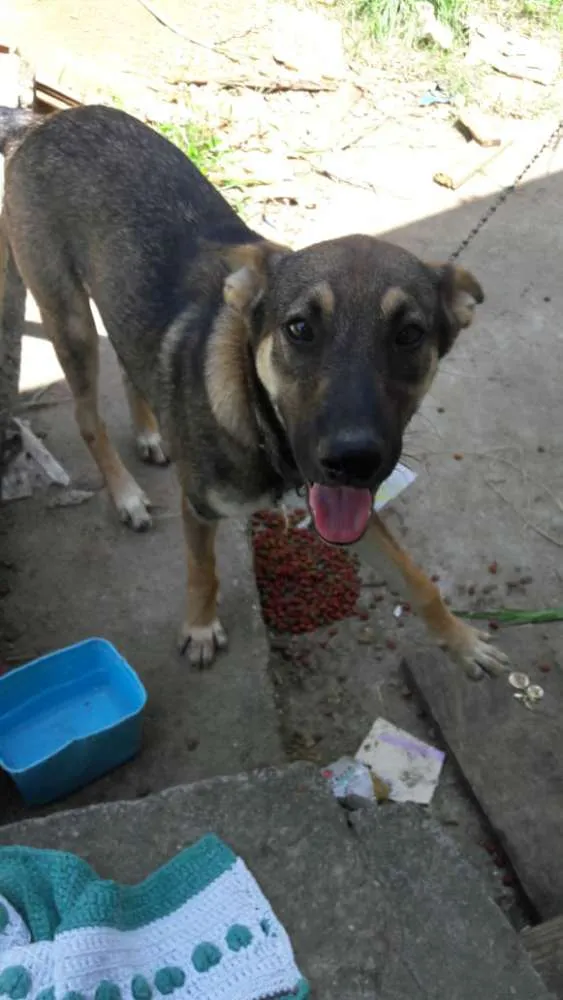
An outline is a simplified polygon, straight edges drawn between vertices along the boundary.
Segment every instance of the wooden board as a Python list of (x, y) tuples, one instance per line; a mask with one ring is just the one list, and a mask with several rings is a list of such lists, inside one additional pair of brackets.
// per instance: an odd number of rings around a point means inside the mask
[(535, 927), (522, 931), (521, 938), (533, 964), (548, 988), (559, 1000), (563, 1000), (563, 916), (559, 916)]
[(473, 141), (466, 143), (463, 153), (455, 155), (450, 163), (434, 173), (433, 178), (434, 182), (449, 189), (456, 190), (462, 186), (476, 174), (484, 169), (500, 156), (512, 143), (512, 139), (508, 139), (496, 146), (482, 146)]
[(405, 668), (414, 687), (418, 692), (504, 848), (528, 898), (543, 920), (563, 914), (563, 672), (557, 669), (535, 681), (545, 686), (545, 696), (536, 708), (528, 710), (513, 698), (513, 692), (505, 678), (472, 683), (441, 654), (437, 652), (411, 658)]

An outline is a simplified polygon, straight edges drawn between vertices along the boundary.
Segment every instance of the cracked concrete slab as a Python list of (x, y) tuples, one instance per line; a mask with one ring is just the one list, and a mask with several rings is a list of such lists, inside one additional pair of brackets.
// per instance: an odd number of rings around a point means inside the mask
[(102, 876), (135, 883), (206, 832), (214, 831), (244, 858), (290, 934), (301, 970), (313, 986), (313, 996), (329, 1000), (471, 1000), (481, 996), (491, 1000), (548, 1000), (548, 994), (532, 967), (518, 938), (485, 891), (479, 879), (448, 838), (417, 807), (386, 806), (348, 817), (331, 795), (316, 768), (301, 763), (288, 768), (215, 779), (169, 790), (136, 802), (114, 802), (0, 828), (0, 844), (71, 850), (89, 861)]

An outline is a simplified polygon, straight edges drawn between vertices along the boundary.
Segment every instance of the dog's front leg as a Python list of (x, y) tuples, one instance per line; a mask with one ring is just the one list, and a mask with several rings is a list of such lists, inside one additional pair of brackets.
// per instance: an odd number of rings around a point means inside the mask
[(215, 541), (217, 526), (215, 522), (207, 522), (196, 517), (184, 493), (182, 499), (182, 513), (184, 529), (187, 573), (187, 601), (186, 616), (180, 632), (179, 645), (181, 653), (187, 652), (191, 663), (201, 668), (208, 667), (213, 660), (217, 648), (224, 648), (227, 644), (227, 636), (217, 616), (218, 581), (216, 572)]
[(388, 569), (400, 580), (414, 609), (422, 619), (441, 647), (446, 649), (453, 660), (460, 665), (471, 679), (480, 679), (484, 671), (493, 675), (501, 674), (506, 670), (508, 661), (504, 654), (489, 644), (490, 640), (488, 634), (474, 629), (453, 615), (443, 601), (439, 590), (426, 574), (415, 565), (408, 554), (402, 549), (378, 516), (374, 513), (364, 537), (352, 547), (362, 561), (379, 569), (382, 555)]

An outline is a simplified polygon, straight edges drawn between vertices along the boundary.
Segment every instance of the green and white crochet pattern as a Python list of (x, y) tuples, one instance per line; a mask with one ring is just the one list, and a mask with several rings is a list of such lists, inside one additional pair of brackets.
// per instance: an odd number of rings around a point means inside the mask
[(289, 938), (244, 862), (214, 835), (208, 835), (135, 887), (102, 880), (87, 863), (72, 854), (23, 848), (0, 848), (0, 997), (12, 1000), (156, 1000), (166, 996), (178, 1000), (306, 1000), (310, 990), (297, 969)]

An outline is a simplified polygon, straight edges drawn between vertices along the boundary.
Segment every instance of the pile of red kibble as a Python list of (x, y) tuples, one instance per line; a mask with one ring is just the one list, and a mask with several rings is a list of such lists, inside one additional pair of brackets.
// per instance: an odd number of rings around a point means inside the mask
[(342, 619), (354, 616), (365, 618), (366, 614), (356, 609), (360, 586), (355, 562), (345, 550), (325, 544), (312, 529), (296, 527), (306, 517), (306, 511), (293, 511), (286, 517), (280, 512), (258, 512), (252, 519), (255, 570), (265, 623), (274, 632), (298, 634), (308, 632)]

